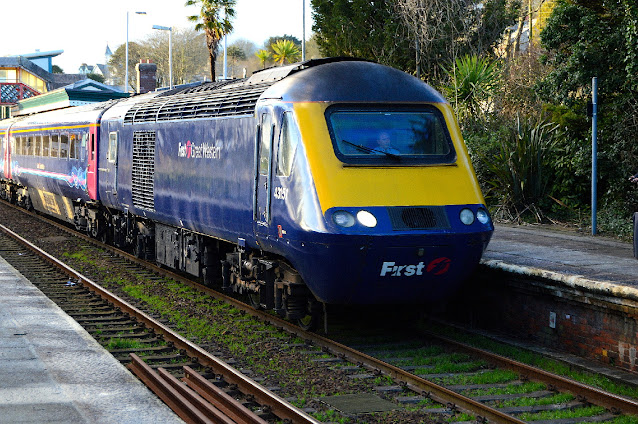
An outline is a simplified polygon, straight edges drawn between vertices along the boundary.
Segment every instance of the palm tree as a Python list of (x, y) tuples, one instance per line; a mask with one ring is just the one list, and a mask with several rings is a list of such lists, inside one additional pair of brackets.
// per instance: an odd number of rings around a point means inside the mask
[(276, 62), (282, 65), (286, 62), (293, 63), (299, 60), (301, 53), (296, 45), (290, 40), (281, 39), (271, 46), (274, 52), (273, 56)]
[[(215, 63), (217, 55), (217, 48), (221, 39), (227, 34), (231, 32), (233, 28), (231, 21), (235, 14), (234, 7), (237, 0), (187, 0), (186, 6), (201, 5), (200, 14), (188, 17), (189, 21), (196, 22), (195, 30), (204, 32), (206, 36), (206, 41), (209, 53), (211, 72), (211, 79), (215, 82)], [(223, 20), (220, 16), (223, 10), (224, 14)]]
[(260, 61), (261, 65), (262, 63), (262, 67), (264, 70), (268, 61), (272, 60), (272, 56), (270, 52), (268, 50), (262, 49), (255, 53), (255, 54)]
[(491, 108), (494, 96), (499, 88), (500, 71), (498, 62), (493, 62), (489, 58), (472, 55), (466, 55), (457, 59), (450, 68), (444, 68), (444, 72), (448, 75), (450, 83), (442, 88), (455, 107), (456, 111), (461, 118), (482, 116)]

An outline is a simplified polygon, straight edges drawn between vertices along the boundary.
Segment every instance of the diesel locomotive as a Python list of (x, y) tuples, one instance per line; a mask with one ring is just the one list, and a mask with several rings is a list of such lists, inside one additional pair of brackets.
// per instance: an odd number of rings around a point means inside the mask
[(2, 184), (0, 196), (13, 202), (59, 218), (100, 239), (168, 267), (197, 276), (209, 283), (220, 280), (226, 290), (247, 294), (255, 306), (273, 309), (308, 326), (318, 315), (321, 304), (400, 304), (435, 302), (450, 296), (477, 265), (494, 229), (452, 110), (440, 94), (422, 81), (396, 69), (366, 61), (334, 58), (314, 60), (260, 71), (245, 79), (208, 83), (143, 94), (126, 99), (39, 113), (0, 121)]

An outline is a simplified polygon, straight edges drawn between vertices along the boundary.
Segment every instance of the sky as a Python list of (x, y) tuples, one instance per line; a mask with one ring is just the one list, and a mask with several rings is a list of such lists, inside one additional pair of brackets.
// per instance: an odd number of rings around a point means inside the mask
[[(154, 31), (152, 25), (179, 28), (188, 28), (194, 25), (185, 17), (199, 13), (195, 6), (185, 7), (186, 0), (110, 0), (97, 2), (82, 0), (31, 0), (27, 2), (2, 0), (0, 11), (3, 17), (0, 29), (0, 56), (6, 56), (32, 53), (38, 50), (42, 52), (65, 50), (62, 54), (53, 59), (53, 64), (61, 67), (65, 73), (76, 73), (82, 63), (92, 64), (105, 63), (104, 55), (107, 43), (112, 51), (126, 42), (126, 24), (128, 11), (129, 41), (143, 40)], [(305, 3), (306, 39), (310, 38), (312, 23), (310, 0), (236, 0), (234, 30), (229, 36), (228, 43), (241, 39), (247, 39), (260, 47), (269, 37), (287, 34), (301, 39), (303, 32), (302, 20), (303, 16), (302, 3)], [(103, 5), (105, 9), (96, 9), (95, 4)], [(141, 10), (147, 15), (135, 14)]]

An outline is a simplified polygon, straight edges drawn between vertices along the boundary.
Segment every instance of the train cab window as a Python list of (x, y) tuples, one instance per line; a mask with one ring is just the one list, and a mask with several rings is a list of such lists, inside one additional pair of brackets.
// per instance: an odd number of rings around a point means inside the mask
[(300, 136), (299, 129), (291, 112), (284, 112), (281, 134), (279, 141), (277, 164), (277, 176), (289, 176), (291, 173), (295, 151), (301, 137)]
[(260, 148), (259, 171), (260, 175), (268, 175), (269, 166), (270, 158), (270, 152), (271, 148), (273, 131), (272, 118), (270, 114), (263, 114), (262, 117), (261, 129)]
[(35, 149), (34, 155), (37, 157), (43, 156), (42, 155), (42, 136), (36, 136), (34, 137), (35, 143), (34, 145)]
[(59, 134), (53, 134), (51, 137), (50, 156), (56, 158), (59, 156)]
[(335, 153), (342, 162), (354, 164), (386, 165), (417, 164), (442, 164), (453, 163), (456, 159), (456, 154), (442, 113), (433, 106), (403, 107), (362, 107), (338, 106), (327, 109), (326, 115)]
[(77, 133), (70, 133), (69, 136), (69, 158), (72, 159), (79, 159), (79, 138)]
[(46, 135), (42, 136), (42, 157), (46, 157), (50, 156), (50, 135)]
[(107, 155), (107, 160), (111, 163), (116, 163), (117, 159), (117, 148), (118, 136), (117, 132), (110, 132), (109, 135), (109, 145)]
[(68, 159), (69, 141), (69, 135), (67, 134), (61, 134), (60, 136), (59, 153), (59, 157), (64, 159)]

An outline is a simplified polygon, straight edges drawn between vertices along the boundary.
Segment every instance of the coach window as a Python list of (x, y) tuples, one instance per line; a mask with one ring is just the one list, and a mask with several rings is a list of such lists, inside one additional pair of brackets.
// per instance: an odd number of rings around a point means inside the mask
[(43, 135), (42, 138), (43, 147), (42, 150), (42, 156), (46, 157), (50, 156), (50, 135)]
[(59, 157), (64, 159), (68, 158), (69, 142), (69, 135), (65, 133), (64, 133), (60, 135), (60, 144)]
[(83, 132), (82, 135), (81, 146), (81, 150), (80, 148), (81, 155), (80, 159), (85, 160), (86, 158), (86, 152), (88, 144), (89, 137), (89, 133), (87, 132)]
[(69, 158), (72, 159), (79, 159), (79, 138), (77, 133), (70, 133), (69, 136), (70, 147), (69, 148)]
[(22, 137), (15, 137), (15, 142), (13, 150), (15, 155), (21, 155), (22, 153)]
[(42, 136), (39, 135), (34, 137), (35, 139), (35, 156), (38, 157), (42, 156)]
[(116, 163), (117, 157), (117, 132), (110, 132), (109, 135), (109, 146), (107, 154), (107, 160), (111, 163)]
[(34, 141), (32, 136), (27, 136), (26, 139), (26, 150), (25, 155), (30, 155), (31, 157), (34, 153)]
[(95, 153), (96, 149), (95, 142), (95, 134), (90, 134), (90, 161), (95, 161)]
[(284, 114), (281, 135), (279, 142), (277, 166), (277, 176), (289, 176), (292, 170), (293, 160), (297, 145), (300, 139), (300, 135), (298, 127), (291, 112), (285, 112)]
[(262, 175), (268, 175), (270, 156), (271, 145), (273, 128), (272, 122), (272, 118), (270, 114), (263, 114), (262, 117), (262, 125), (261, 134), (260, 149), (259, 172)]
[(50, 156), (53, 157), (57, 158), (58, 157), (59, 147), (59, 134), (52, 134), (51, 139)]

